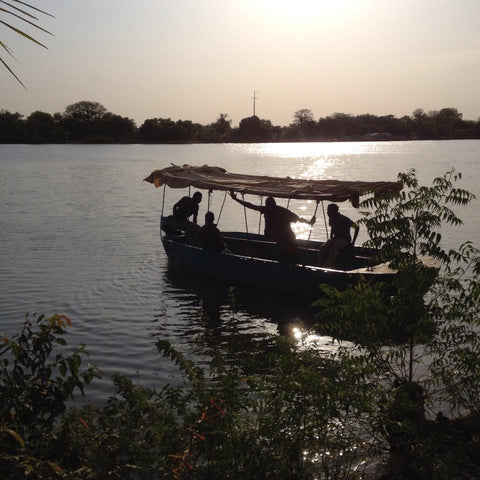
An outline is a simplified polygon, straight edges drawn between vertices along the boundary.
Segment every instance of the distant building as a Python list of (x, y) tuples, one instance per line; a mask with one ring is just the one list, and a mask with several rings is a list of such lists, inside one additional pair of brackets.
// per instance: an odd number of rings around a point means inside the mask
[(392, 139), (393, 135), (387, 132), (371, 132), (373, 133), (368, 133), (362, 136), (362, 139), (367, 140), (388, 140)]

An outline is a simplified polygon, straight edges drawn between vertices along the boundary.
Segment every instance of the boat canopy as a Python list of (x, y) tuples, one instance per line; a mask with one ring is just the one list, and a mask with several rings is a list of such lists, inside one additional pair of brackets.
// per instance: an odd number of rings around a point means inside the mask
[(228, 173), (224, 168), (212, 166), (191, 166), (187, 165), (181, 166), (174, 165), (160, 170), (155, 170), (144, 180), (153, 184), (158, 188), (163, 185), (167, 185), (172, 188), (185, 188), (191, 186), (199, 189), (229, 191), (262, 196), (269, 196), (278, 198), (301, 199), (306, 200), (340, 202), (350, 200), (354, 206), (358, 207), (359, 196), (369, 193), (392, 193), (399, 192), (402, 188), (400, 183), (383, 181), (374, 182), (356, 181), (320, 180), (300, 179)]

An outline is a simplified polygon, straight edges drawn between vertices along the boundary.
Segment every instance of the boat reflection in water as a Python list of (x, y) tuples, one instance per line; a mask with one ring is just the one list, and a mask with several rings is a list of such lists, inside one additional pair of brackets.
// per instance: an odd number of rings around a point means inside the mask
[(216, 348), (218, 341), (220, 345), (235, 344), (235, 350), (247, 353), (265, 342), (273, 335), (281, 334), (290, 338), (301, 348), (316, 348), (330, 353), (338, 347), (332, 343), (332, 337), (316, 335), (313, 330), (316, 310), (306, 299), (279, 295), (241, 286), (231, 287), (222, 282), (209, 279), (179, 271), (173, 264), (169, 264), (165, 274), (164, 282), (175, 295), (184, 305), (185, 321), (187, 325), (178, 326), (177, 331), (182, 337), (189, 336), (189, 342), (193, 343), (201, 350), (205, 348)]

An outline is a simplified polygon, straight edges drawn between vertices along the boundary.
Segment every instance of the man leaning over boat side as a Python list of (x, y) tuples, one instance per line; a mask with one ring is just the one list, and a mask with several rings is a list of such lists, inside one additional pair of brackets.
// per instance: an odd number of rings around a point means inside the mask
[[(325, 242), (319, 249), (318, 253), (317, 262), (317, 266), (325, 266), (329, 268), (335, 268), (337, 259), (341, 251), (350, 246), (354, 246), (356, 240), (359, 232), (359, 226), (349, 218), (339, 213), (339, 207), (335, 204), (329, 204), (327, 208), (327, 214), (329, 218), (329, 224), (331, 227), (331, 232), (330, 239)], [(354, 229), (354, 235), (352, 240), (350, 232), (351, 227)]]
[[(200, 228), (197, 224), (197, 220), (199, 208), (199, 205), (202, 199), (202, 193), (197, 191), (192, 197), (186, 196), (182, 197), (173, 207), (173, 215), (168, 216), (162, 223), (162, 228), (168, 233), (172, 233), (176, 230), (181, 230), (194, 235)], [(192, 216), (192, 221), (188, 220)]]
[(196, 191), (192, 197), (186, 196), (182, 197), (173, 207), (173, 218), (177, 221), (188, 221), (189, 217), (193, 216), (192, 220), (194, 224), (196, 224), (198, 215), (199, 208), (199, 204), (202, 200), (202, 196), (201, 192)]
[(296, 237), (291, 227), (291, 223), (301, 222), (311, 225), (315, 224), (315, 216), (310, 221), (300, 217), (286, 208), (277, 205), (274, 197), (267, 197), (264, 205), (257, 205), (238, 199), (233, 191), (229, 194), (234, 200), (247, 208), (258, 211), (264, 215), (265, 223), (264, 236), (266, 240), (276, 242), (279, 248), (279, 261), (294, 262), (297, 249)]

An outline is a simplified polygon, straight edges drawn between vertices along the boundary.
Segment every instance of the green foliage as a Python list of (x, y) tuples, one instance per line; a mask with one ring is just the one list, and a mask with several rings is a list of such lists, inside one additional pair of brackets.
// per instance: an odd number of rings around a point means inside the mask
[(191, 390), (187, 389), (188, 403), (190, 410), (188, 417), (190, 424), (184, 442), (183, 454), (176, 456), (178, 463), (175, 471), (182, 474), (179, 478), (341, 478), (350, 479), (359, 478), (362, 470), (361, 462), (368, 450), (362, 436), (363, 428), (358, 421), (369, 407), (369, 384), (357, 382), (358, 376), (353, 367), (346, 369), (341, 364), (327, 360), (319, 351), (298, 351), (288, 339), (280, 336), (272, 344), (266, 359), (269, 370), (265, 373), (248, 372), (239, 364), (221, 362), (220, 357), (226, 352), (218, 352), (209, 364), (209, 376), (199, 375), (197, 369), (162, 344), (165, 353), (175, 359), (191, 380)]
[[(480, 387), (480, 343), (478, 337), (480, 317), (480, 251), (468, 242), (455, 249), (444, 249), (441, 240), (441, 226), (445, 224), (457, 226), (462, 224), (454, 209), (468, 204), (475, 196), (454, 184), (462, 177), (453, 170), (434, 180), (431, 187), (420, 186), (413, 171), (398, 176), (405, 190), (397, 195), (370, 198), (360, 206), (368, 209), (363, 220), (370, 235), (368, 246), (380, 249), (379, 261), (389, 260), (398, 273), (392, 285), (360, 283), (342, 292), (324, 286), (324, 297), (316, 302), (321, 331), (327, 329), (337, 340), (348, 339), (351, 343), (341, 347), (338, 355), (341, 360), (353, 358), (363, 365), (368, 381), (377, 386), (374, 400), (378, 408), (371, 420), (371, 438), (383, 437), (389, 446), (392, 478), (435, 478), (436, 472), (451, 472), (436, 456), (452, 453), (442, 443), (448, 437), (460, 445), (456, 451), (464, 460), (466, 468), (480, 469), (475, 457), (479, 452), (478, 442), (474, 439), (479, 433), (477, 426), (466, 436), (460, 413), (472, 419), (472, 424), (478, 426)], [(453, 420), (446, 419), (440, 409), (448, 408)], [(430, 420), (436, 415), (444, 422)]]
[(407, 173), (399, 174), (398, 179), (404, 189), (400, 193), (369, 198), (363, 202), (360, 207), (367, 210), (362, 212), (365, 216), (362, 222), (367, 228), (370, 238), (366, 245), (381, 250), (382, 260), (394, 261), (394, 266), (417, 261), (418, 255), (429, 255), (445, 263), (454, 260), (459, 260), (460, 256), (454, 251), (445, 251), (441, 246), (441, 234), (439, 230), (442, 225), (449, 225), (458, 226), (463, 223), (452, 208), (467, 205), (475, 198), (473, 194), (463, 189), (454, 187), (454, 183), (461, 179), (461, 175), (453, 170), (449, 171), (442, 177), (435, 178), (431, 187), (420, 186), (413, 170)]
[[(12, 479), (28, 477), (37, 479), (156, 478), (194, 479), (237, 478), (323, 478), (358, 479), (363, 471), (362, 462), (370, 452), (360, 420), (369, 409), (372, 386), (365, 382), (358, 382), (358, 368), (352, 360), (348, 366), (326, 359), (318, 351), (300, 351), (286, 338), (271, 339), (269, 352), (265, 361), (267, 373), (248, 372), (238, 364), (221, 361), (226, 351), (217, 351), (209, 365), (208, 374), (177, 351), (168, 342), (158, 341), (158, 350), (180, 367), (185, 382), (182, 387), (165, 386), (158, 391), (144, 388), (121, 376), (112, 378), (117, 393), (103, 407), (90, 405), (64, 410), (64, 402), (55, 403), (53, 394), (60, 389), (63, 401), (77, 383), (80, 363), (76, 352), (67, 357), (55, 352), (54, 346), (65, 348), (62, 336), (68, 319), (62, 315), (49, 318), (40, 317), (34, 322), (27, 321), (23, 330), (16, 338), (5, 340), (1, 376), (4, 399), (14, 403), (15, 415), (11, 414), (11, 404), (5, 403), (0, 431), (0, 475)], [(29, 395), (31, 383), (42, 385), (41, 397)], [(25, 413), (15, 401), (17, 395), (32, 407)], [(95, 371), (90, 366), (86, 379), (90, 381)], [(56, 370), (67, 375), (64, 379), (57, 376)], [(25, 368), (20, 372), (18, 362)]]
[(170, 403), (176, 403), (181, 397), (180, 393), (171, 388), (158, 392), (135, 385), (129, 380), (120, 376), (114, 376), (113, 381), (117, 394), (110, 398), (106, 406), (102, 408), (91, 405), (86, 405), (79, 409), (71, 409), (64, 415), (52, 441), (52, 451), (57, 452), (57, 463), (74, 478), (171, 478), (170, 474), (175, 467), (175, 461), (170, 455), (183, 447), (181, 434), (182, 427), (175, 409), (170, 407)]
[(65, 332), (65, 327), (71, 323), (65, 315), (57, 315), (47, 318), (42, 315), (31, 319), (27, 317), (22, 330), (15, 340), (3, 337), (0, 349), (0, 369), (1, 381), (0, 386), (1, 422), (9, 425), (26, 440), (32, 435), (38, 437), (51, 428), (56, 417), (65, 410), (65, 401), (78, 389), (83, 394), (83, 386), (90, 383), (98, 373), (94, 367), (89, 365), (86, 370), (81, 371), (82, 357), (87, 354), (83, 345), (65, 357), (62, 353), (53, 353), (55, 345), (66, 345), (62, 336)]
[[(3, 337), (0, 349), (0, 444), (3, 451), (0, 472), (5, 474), (11, 469), (24, 468), (28, 471), (36, 465), (44, 464), (36, 457), (42, 453), (42, 444), (46, 436), (50, 435), (58, 416), (65, 411), (67, 398), (72, 398), (77, 389), (83, 394), (84, 385), (88, 385), (99, 372), (92, 364), (82, 371), (82, 357), (87, 354), (84, 345), (65, 355), (54, 350), (67, 344), (63, 338), (66, 326), (72, 324), (66, 315), (57, 315), (47, 318), (43, 315), (31, 318), (27, 316), (22, 331), (13, 339)], [(23, 454), (26, 448), (29, 454)]]

